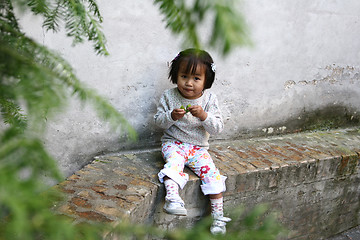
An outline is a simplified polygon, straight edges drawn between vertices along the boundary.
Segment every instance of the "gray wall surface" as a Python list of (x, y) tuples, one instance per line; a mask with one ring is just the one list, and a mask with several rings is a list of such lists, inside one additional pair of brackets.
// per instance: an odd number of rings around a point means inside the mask
[[(249, 28), (253, 46), (235, 50), (226, 58), (221, 57), (216, 51), (207, 48), (217, 65), (216, 79), (211, 91), (217, 94), (225, 122), (225, 130), (219, 135), (211, 138), (226, 140), (251, 136), (291, 132), (306, 129), (307, 125), (326, 124), (330, 125), (341, 118), (355, 123), (359, 121), (360, 111), (360, 60), (360, 0), (292, 0), (253, 1), (244, 0), (239, 7), (243, 12)], [(162, 130), (153, 125), (153, 117), (160, 94), (166, 89), (174, 86), (167, 80), (168, 64), (182, 48), (181, 39), (174, 36), (167, 30), (157, 7), (153, 5), (153, 1), (121, 0), (98, 0), (103, 19), (103, 30), (107, 38), (110, 57), (101, 57), (96, 55), (89, 43), (72, 47), (71, 39), (66, 38), (64, 31), (56, 34), (42, 30), (40, 20), (27, 14), (21, 17), (21, 23), (25, 31), (32, 37), (50, 48), (58, 51), (72, 64), (78, 77), (88, 86), (94, 88), (117, 108), (135, 128), (139, 135), (139, 142), (128, 144), (120, 134), (112, 132), (107, 124), (98, 119), (90, 106), (83, 107), (77, 100), (73, 100), (55, 119), (49, 121), (45, 142), (48, 149), (58, 161), (61, 170), (67, 176), (80, 168), (95, 156), (104, 152), (145, 148), (158, 145)], [(324, 116), (332, 121), (315, 122)], [(210, 29), (202, 29), (204, 36), (209, 34)]]

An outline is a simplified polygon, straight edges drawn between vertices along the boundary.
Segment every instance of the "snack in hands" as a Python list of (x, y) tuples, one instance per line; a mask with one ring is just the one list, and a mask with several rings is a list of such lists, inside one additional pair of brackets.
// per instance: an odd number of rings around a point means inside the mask
[(184, 109), (186, 112), (187, 114), (190, 110), (189, 109), (191, 106), (191, 104), (188, 104), (186, 107), (186, 109), (183, 105), (179, 108), (182, 109)]

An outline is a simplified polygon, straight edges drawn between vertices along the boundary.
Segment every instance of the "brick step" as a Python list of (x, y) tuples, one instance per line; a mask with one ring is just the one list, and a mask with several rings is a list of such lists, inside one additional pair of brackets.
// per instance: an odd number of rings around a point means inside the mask
[[(248, 208), (260, 203), (268, 203), (272, 208), (280, 213), (280, 220), (290, 231), (288, 239), (322, 239), (344, 231), (360, 224), (360, 174), (359, 165), (360, 143), (360, 132), (357, 128), (317, 132), (308, 132), (278, 136), (211, 143), (209, 151), (222, 175), (227, 176), (227, 190), (224, 196), (225, 209), (231, 209), (242, 204)], [(76, 222), (89, 221), (116, 222), (123, 218), (140, 223), (151, 223), (167, 229), (179, 226), (190, 226), (207, 214), (209, 202), (200, 190), (200, 180), (188, 170), (190, 180), (180, 194), (185, 202), (188, 213), (187, 217), (172, 216), (163, 212), (164, 186), (158, 182), (157, 174), (164, 164), (159, 149), (143, 151), (111, 154), (98, 157), (92, 162), (57, 186), (66, 194), (66, 199), (54, 208), (58, 212), (74, 218)]]

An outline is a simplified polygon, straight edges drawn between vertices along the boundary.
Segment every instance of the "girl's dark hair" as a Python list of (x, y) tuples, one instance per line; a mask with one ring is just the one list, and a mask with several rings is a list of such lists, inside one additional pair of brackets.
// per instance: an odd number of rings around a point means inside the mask
[(203, 50), (191, 48), (192, 49), (187, 49), (181, 52), (172, 60), (169, 73), (169, 78), (172, 83), (177, 84), (177, 79), (179, 70), (181, 63), (188, 63), (184, 71), (188, 74), (195, 74), (198, 64), (202, 64), (206, 67), (205, 74), (205, 85), (204, 89), (209, 89), (212, 85), (215, 77), (215, 73), (212, 69), (213, 60), (207, 52)]

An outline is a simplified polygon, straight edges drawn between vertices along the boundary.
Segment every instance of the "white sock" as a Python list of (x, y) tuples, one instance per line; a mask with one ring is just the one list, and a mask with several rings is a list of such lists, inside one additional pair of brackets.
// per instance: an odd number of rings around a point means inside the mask
[(213, 217), (216, 216), (222, 217), (223, 215), (223, 198), (219, 198), (217, 199), (210, 199), (211, 205), (211, 214)]
[(179, 195), (179, 186), (176, 182), (171, 179), (167, 179), (169, 180), (165, 180), (164, 183), (166, 191), (166, 195), (165, 200), (172, 202), (183, 202), (180, 196)]

